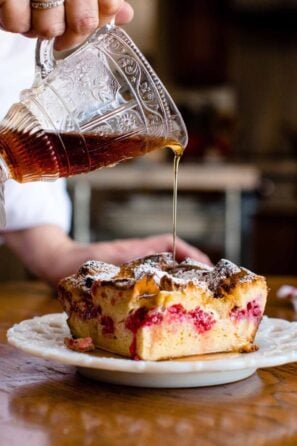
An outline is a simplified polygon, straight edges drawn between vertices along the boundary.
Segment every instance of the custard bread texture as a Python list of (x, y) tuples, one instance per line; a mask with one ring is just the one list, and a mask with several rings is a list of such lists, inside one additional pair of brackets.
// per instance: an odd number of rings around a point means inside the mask
[(133, 359), (156, 360), (218, 352), (249, 352), (257, 349), (253, 343), (257, 329), (262, 318), (267, 298), (267, 285), (264, 277), (255, 274), (226, 260), (222, 259), (212, 268), (188, 258), (180, 263), (174, 262), (171, 254), (163, 253), (142, 258), (120, 266), (112, 265), (97, 261), (89, 261), (82, 265), (77, 274), (61, 280), (58, 289), (58, 297), (68, 316), (68, 323), (73, 338), (90, 337), (96, 347)]

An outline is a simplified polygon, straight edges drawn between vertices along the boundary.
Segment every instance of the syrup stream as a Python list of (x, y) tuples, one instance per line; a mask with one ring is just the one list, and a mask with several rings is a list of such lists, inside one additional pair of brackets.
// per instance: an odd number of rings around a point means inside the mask
[[(6, 221), (5, 210), (4, 191), (4, 181), (3, 183), (0, 179), (0, 231), (5, 228)], [(0, 169), (1, 171), (1, 167)]]
[(173, 178), (173, 226), (172, 230), (173, 238), (173, 244), (172, 248), (173, 256), (173, 266), (175, 265), (176, 257), (176, 247), (177, 225), (177, 205), (178, 173), (179, 163), (184, 150), (182, 146), (176, 142), (175, 144), (170, 144), (169, 147), (174, 153), (173, 172), (174, 177)]
[(178, 175), (178, 171), (179, 163), (181, 158), (181, 154), (176, 154), (175, 152), (174, 159), (174, 174), (173, 195), (173, 262), (175, 265), (176, 257), (176, 243), (177, 223), (177, 191)]

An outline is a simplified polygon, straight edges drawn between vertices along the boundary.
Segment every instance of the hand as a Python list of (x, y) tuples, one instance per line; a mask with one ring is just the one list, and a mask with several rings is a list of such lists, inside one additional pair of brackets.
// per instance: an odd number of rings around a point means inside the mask
[[(129, 3), (123, 0), (65, 0), (64, 5), (49, 9), (35, 9), (31, 8), (30, 0), (0, 0), (0, 28), (10, 32), (22, 34), (28, 37), (36, 37), (48, 39), (56, 37), (55, 46), (56, 50), (64, 50), (72, 48), (80, 44), (97, 28), (111, 22), (115, 18), (117, 24), (124, 24), (129, 22), (133, 16), (133, 10)], [(37, 0), (43, 2), (48, 0)]]
[[(129, 261), (136, 258), (163, 252), (172, 252), (173, 243), (172, 234), (165, 234), (143, 238), (118, 240), (110, 242), (103, 242), (91, 244), (87, 249), (92, 254), (92, 258), (105, 261), (105, 262), (118, 265)], [(179, 238), (176, 238), (176, 260), (180, 261), (188, 257), (206, 264), (211, 265), (210, 259), (202, 252)]]
[[(110, 242), (102, 242), (87, 244), (82, 244), (72, 240), (59, 228), (53, 225), (44, 225), (28, 229), (3, 233), (4, 238), (6, 243), (23, 262), (26, 267), (38, 277), (54, 285), (63, 277), (67, 276), (76, 272), (83, 262), (90, 260), (100, 260), (107, 263), (118, 264), (124, 263), (136, 258), (167, 251), (172, 251), (172, 235), (168, 234), (138, 239), (133, 239), (117, 240)], [(177, 260), (181, 260), (187, 257), (190, 257), (203, 263), (210, 265), (211, 263), (208, 257), (198, 249), (177, 238), (176, 243), (176, 256)]]

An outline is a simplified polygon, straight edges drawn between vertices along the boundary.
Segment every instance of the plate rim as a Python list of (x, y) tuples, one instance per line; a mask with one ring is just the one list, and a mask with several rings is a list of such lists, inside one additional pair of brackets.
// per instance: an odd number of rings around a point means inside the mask
[[(40, 316), (36, 316), (13, 325), (7, 332), (7, 340), (9, 344), (25, 352), (46, 360), (56, 361), (65, 365), (71, 365), (77, 367), (86, 367), (101, 370), (106, 370), (118, 372), (162, 374), (199, 373), (250, 369), (254, 369), (278, 366), (297, 361), (297, 339), (296, 342), (296, 348), (289, 353), (279, 354), (276, 356), (270, 356), (263, 351), (263, 347), (256, 352), (246, 353), (238, 353), (238, 356), (232, 358), (199, 360), (187, 360), (177, 359), (158, 361), (133, 360), (129, 358), (113, 357), (95, 357), (88, 353), (73, 352), (63, 345), (57, 345), (54, 347), (47, 347), (46, 351), (41, 352), (40, 346), (32, 345), (18, 340), (15, 335), (21, 329), (33, 320), (41, 322), (41, 323), (63, 317), (66, 325), (66, 319), (67, 315), (64, 313), (51, 313)], [(289, 325), (293, 324), (297, 328), (297, 321), (289, 321), (279, 318), (271, 318), (265, 315), (262, 320), (261, 324), (265, 323), (268, 327), (274, 323)], [(258, 337), (262, 334), (258, 332)]]

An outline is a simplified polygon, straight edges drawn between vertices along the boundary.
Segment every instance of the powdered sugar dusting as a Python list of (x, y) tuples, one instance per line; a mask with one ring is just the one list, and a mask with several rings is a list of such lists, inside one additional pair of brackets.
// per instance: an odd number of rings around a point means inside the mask
[(157, 266), (153, 266), (146, 263), (147, 264), (140, 265), (135, 269), (134, 274), (134, 278), (137, 280), (141, 279), (144, 276), (150, 276), (154, 278), (155, 281), (159, 286), (161, 278), (167, 274), (166, 271), (160, 270)]
[(195, 260), (191, 258), (187, 258), (181, 262), (180, 265), (181, 266), (188, 266), (195, 267), (195, 269), (200, 269), (203, 271), (212, 271), (213, 269), (214, 268), (210, 266), (201, 262)]
[(178, 269), (173, 274), (174, 281), (177, 281), (186, 283), (190, 282), (197, 283), (202, 283), (206, 282), (206, 274), (209, 274), (208, 271), (200, 271), (195, 269), (187, 270), (182, 269)]
[(249, 270), (245, 268), (242, 268), (242, 271), (246, 274), (242, 277), (241, 277), (240, 281), (241, 283), (248, 282), (249, 282), (257, 277), (257, 275)]
[(97, 280), (111, 280), (120, 272), (120, 267), (114, 265), (99, 261), (90, 260), (84, 263), (79, 270), (77, 275), (78, 277), (83, 276), (84, 278), (88, 275), (92, 276)]
[(91, 260), (84, 263), (80, 268), (77, 273), (64, 279), (71, 285), (73, 285), (88, 292), (92, 285), (96, 281), (112, 281), (119, 272), (121, 267), (99, 261)]
[(92, 282), (97, 281), (103, 282), (106, 284), (110, 283), (119, 288), (134, 286), (136, 282), (144, 277), (148, 277), (155, 281), (156, 284), (162, 291), (163, 287), (167, 290), (184, 287), (192, 283), (200, 288), (207, 289), (217, 297), (221, 297), (219, 291), (222, 285), (229, 286), (236, 282), (248, 282), (258, 277), (255, 274), (244, 268), (239, 267), (230, 261), (222, 259), (213, 267), (201, 263), (189, 258), (179, 263), (173, 261), (172, 254), (168, 253), (162, 253), (135, 260), (120, 266), (113, 265), (98, 261), (89, 261), (84, 264), (75, 276), (71, 276), (68, 280), (75, 281), (77, 286), (87, 288), (91, 287)]
[(221, 259), (216, 265), (213, 269), (206, 277), (206, 279), (210, 288), (210, 289), (215, 290), (221, 283), (223, 281), (232, 276), (237, 275), (241, 273), (241, 268), (234, 264), (230, 261), (225, 259)]

